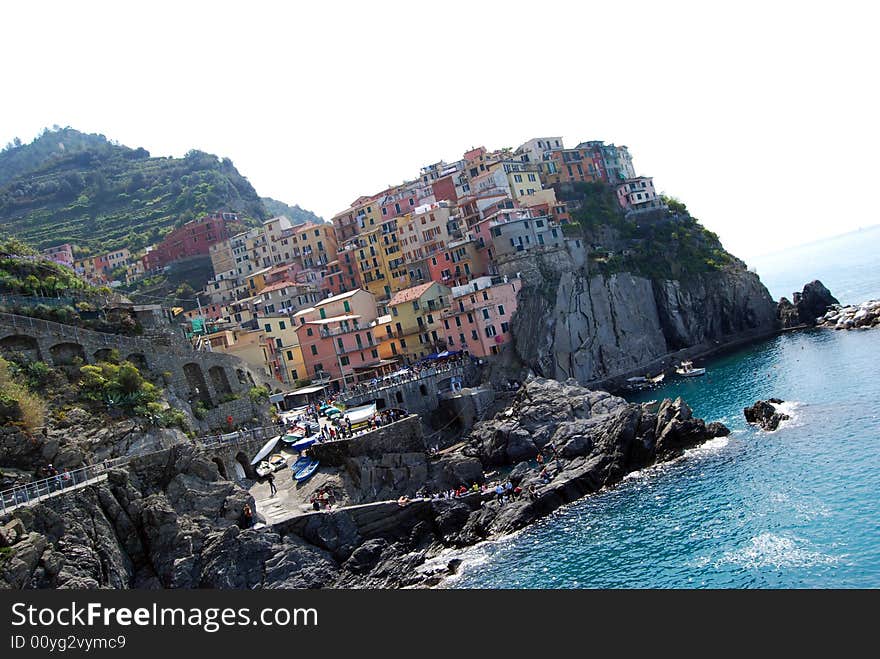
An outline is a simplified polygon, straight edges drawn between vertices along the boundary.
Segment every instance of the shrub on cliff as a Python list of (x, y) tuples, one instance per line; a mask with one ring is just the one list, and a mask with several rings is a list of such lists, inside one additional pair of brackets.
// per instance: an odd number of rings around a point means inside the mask
[(46, 408), (45, 403), (37, 396), (33, 394), (24, 386), (18, 382), (9, 362), (0, 357), (0, 423), (5, 424), (9, 423), (19, 425), (29, 431), (33, 430), (43, 425)]
[(79, 382), (84, 399), (103, 403), (111, 410), (119, 409), (142, 415), (147, 404), (158, 401), (161, 391), (153, 384), (145, 380), (136, 366), (130, 362), (125, 361), (119, 364), (100, 362), (96, 365), (85, 365), (80, 368), (81, 378)]
[(266, 401), (268, 401), (270, 393), (268, 388), (264, 386), (254, 386), (249, 391), (249, 396), (251, 400), (255, 403), (260, 403)]

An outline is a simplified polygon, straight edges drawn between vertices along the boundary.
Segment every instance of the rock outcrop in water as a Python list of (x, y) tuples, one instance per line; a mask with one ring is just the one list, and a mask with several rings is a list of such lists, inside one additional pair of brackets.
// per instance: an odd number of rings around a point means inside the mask
[(781, 298), (777, 306), (777, 316), (782, 328), (790, 328), (802, 326), (812, 326), (817, 324), (817, 319), (824, 315), (834, 305), (839, 305), (838, 301), (824, 285), (818, 279), (804, 285), (803, 291), (793, 293), (792, 302), (785, 297)]
[(835, 305), (821, 317), (817, 319), (819, 326), (835, 330), (866, 329), (880, 326), (880, 300), (871, 300), (858, 305), (851, 305), (845, 306)]
[[(427, 482), (469, 485), (486, 470), (513, 468), (510, 477), (524, 493), (503, 504), (490, 491), (453, 499), (417, 499), (401, 505), (393, 501), (311, 514), (270, 528), (241, 530), (239, 524), (244, 504), (254, 505), (247, 491), (219, 476), (216, 466), (193, 446), (178, 445), (164, 452), (131, 461), (127, 470), (111, 471), (108, 480), (17, 511), (0, 522), (0, 541), (10, 547), (0, 555), (0, 588), (196, 588), (396, 587), (434, 584), (457, 567), (457, 562), (439, 558), (445, 549), (464, 546), (521, 528), (568, 502), (620, 481), (628, 472), (681, 455), (685, 449), (728, 432), (722, 424), (704, 424), (681, 399), (637, 406), (603, 392), (588, 391), (576, 383), (532, 378), (516, 395), (512, 405), (489, 421), (478, 424), (462, 447), (431, 462)], [(532, 460), (540, 452), (544, 458), (543, 466)]]
[(750, 407), (744, 408), (744, 415), (747, 422), (751, 424), (760, 426), (763, 430), (772, 431), (777, 429), (782, 421), (791, 419), (788, 415), (777, 411), (776, 406), (784, 401), (777, 398), (772, 398), (767, 401), (760, 400), (756, 402)]

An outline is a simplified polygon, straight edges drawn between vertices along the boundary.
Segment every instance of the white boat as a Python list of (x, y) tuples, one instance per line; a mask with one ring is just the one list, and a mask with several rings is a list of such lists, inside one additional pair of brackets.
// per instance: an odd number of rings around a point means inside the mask
[(270, 439), (269, 439), (251, 461), (251, 465), (255, 466), (271, 453), (275, 446), (281, 438), (281, 434)]
[(263, 461), (256, 467), (256, 472), (260, 477), (264, 477), (273, 472), (286, 467), (287, 463), (286, 459), (280, 454), (276, 454), (271, 456), (268, 460)]
[(694, 377), (703, 375), (707, 372), (705, 368), (694, 368), (692, 361), (682, 361), (680, 366), (676, 370), (677, 374), (683, 377)]
[(376, 413), (377, 407), (375, 403), (351, 409), (345, 412), (345, 417), (353, 424), (357, 424), (366, 421)]

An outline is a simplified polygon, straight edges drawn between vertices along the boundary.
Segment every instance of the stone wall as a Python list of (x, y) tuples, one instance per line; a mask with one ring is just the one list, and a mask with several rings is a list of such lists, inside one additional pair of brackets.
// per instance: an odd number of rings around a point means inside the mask
[(347, 459), (355, 457), (367, 457), (373, 459), (380, 459), (388, 453), (424, 453), (426, 449), (421, 423), (418, 415), (412, 414), (406, 418), (395, 422), (358, 437), (316, 444), (309, 449), (309, 456), (321, 461), (322, 465), (340, 467), (346, 464)]
[(426, 414), (437, 409), (439, 405), (439, 391), (450, 388), (451, 377), (464, 377), (464, 370), (461, 366), (434, 374), (429, 373), (417, 380), (405, 382), (378, 390), (367, 391), (362, 394), (350, 397), (345, 402), (349, 408), (376, 402), (378, 409), (402, 408), (411, 413)]
[(113, 350), (118, 351), (120, 358), (131, 361), (160, 381), (179, 399), (189, 401), (201, 398), (207, 405), (215, 405), (225, 395), (237, 393), (245, 395), (254, 385), (263, 381), (262, 375), (252, 372), (246, 363), (232, 355), (194, 350), (189, 342), (181, 337), (176, 337), (162, 345), (150, 339), (97, 332), (76, 327), (12, 314), (0, 314), (0, 352), (19, 352), (56, 366), (68, 363), (77, 356), (85, 363), (93, 363), (105, 358)]

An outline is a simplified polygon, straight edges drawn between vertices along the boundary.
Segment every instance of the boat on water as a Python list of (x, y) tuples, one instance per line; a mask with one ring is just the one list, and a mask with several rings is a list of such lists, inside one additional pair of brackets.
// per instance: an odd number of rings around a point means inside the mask
[(299, 471), (294, 474), (294, 480), (301, 482), (307, 479), (312, 475), (313, 475), (319, 466), (319, 460), (310, 460), (308, 464)]
[(706, 371), (706, 368), (693, 368), (693, 361), (682, 361), (680, 366), (676, 370), (677, 374), (683, 377), (693, 377), (705, 375)]
[(666, 374), (662, 372), (655, 376), (645, 375), (647, 376), (636, 376), (627, 379), (625, 387), (627, 390), (636, 391), (647, 389), (660, 383), (664, 380)]

